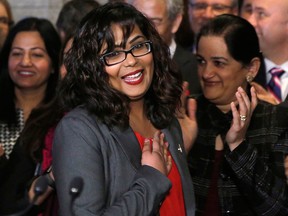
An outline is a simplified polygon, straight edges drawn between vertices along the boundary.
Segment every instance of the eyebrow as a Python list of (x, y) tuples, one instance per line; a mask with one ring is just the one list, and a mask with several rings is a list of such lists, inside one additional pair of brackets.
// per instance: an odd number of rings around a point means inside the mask
[[(213, 56), (208, 59), (217, 60), (222, 60), (229, 61), (227, 58), (218, 56)], [(197, 57), (205, 59), (202, 55), (198, 54), (196, 54), (196, 58)]]
[(228, 62), (229, 60), (227, 58), (223, 57), (214, 56), (216, 57), (211, 57), (212, 60), (223, 60)]
[[(146, 38), (142, 35), (137, 35), (137, 36), (133, 38), (128, 42), (126, 43), (131, 44), (140, 38)], [(122, 47), (122, 41), (121, 44), (115, 44), (115, 47)]]
[(250, 3), (246, 3), (248, 4), (244, 4), (242, 8), (252, 8), (252, 4)]
[[(28, 49), (30, 50), (34, 50), (39, 49), (46, 53), (47, 53), (47, 50), (43, 48), (39, 47), (35, 47)], [(24, 50), (26, 49), (19, 47), (12, 47), (11, 50), (15, 49)]]
[(255, 10), (260, 11), (264, 11), (266, 10), (262, 7), (257, 6), (256, 5)]

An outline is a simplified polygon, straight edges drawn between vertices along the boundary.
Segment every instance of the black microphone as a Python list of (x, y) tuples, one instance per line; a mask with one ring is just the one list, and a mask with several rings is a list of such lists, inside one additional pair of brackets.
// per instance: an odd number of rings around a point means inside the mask
[(70, 209), (71, 215), (74, 215), (73, 207), (75, 199), (81, 194), (83, 188), (84, 182), (82, 177), (76, 177), (74, 178), (73, 178), (70, 184), (69, 191), (69, 192), (71, 196)]
[(22, 216), (24, 215), (33, 207), (37, 200), (39, 196), (40, 196), (47, 190), (48, 186), (48, 181), (45, 176), (40, 176), (36, 181), (34, 187), (34, 196), (32, 200), (26, 208), (18, 212), (12, 214), (6, 215), (0, 215), (3, 216)]

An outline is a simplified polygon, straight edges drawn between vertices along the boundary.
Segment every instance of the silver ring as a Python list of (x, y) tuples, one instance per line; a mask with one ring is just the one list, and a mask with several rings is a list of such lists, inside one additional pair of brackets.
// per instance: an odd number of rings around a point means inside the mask
[(240, 113), (239, 117), (240, 115), (240, 120), (242, 121), (246, 121), (246, 116), (245, 115), (241, 115)]

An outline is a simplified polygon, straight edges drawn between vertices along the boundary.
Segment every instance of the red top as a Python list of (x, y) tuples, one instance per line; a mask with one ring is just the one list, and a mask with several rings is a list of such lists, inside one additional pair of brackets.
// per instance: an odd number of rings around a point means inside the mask
[(42, 152), (43, 157), (41, 170), (42, 170), (43, 173), (45, 171), (51, 166), (52, 162), (52, 145), (54, 136), (54, 132), (56, 127), (53, 127), (49, 129), (45, 137), (45, 144), (43, 149)]
[[(181, 178), (178, 169), (172, 157), (172, 167), (168, 175), (168, 177), (172, 184), (172, 186), (170, 190), (162, 204), (160, 208), (160, 215), (165, 216), (173, 216), (178, 215), (185, 216), (186, 214), (185, 209), (185, 205), (183, 195)], [(145, 138), (140, 135), (139, 133), (135, 132), (134, 132), (140, 144), (141, 149), (143, 149), (144, 143)], [(152, 144), (152, 139), (150, 139), (150, 143)], [(170, 152), (167, 153), (170, 155)]]

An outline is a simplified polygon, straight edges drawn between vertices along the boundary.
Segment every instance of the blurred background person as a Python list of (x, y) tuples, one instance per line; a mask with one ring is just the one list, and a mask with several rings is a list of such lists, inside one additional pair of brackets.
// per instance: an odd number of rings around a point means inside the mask
[[(190, 26), (196, 38), (202, 26), (212, 19), (216, 16), (223, 14), (232, 14), (237, 15), (238, 13), (238, 0), (188, 0), (188, 12), (190, 24)], [(196, 50), (194, 45), (190, 48), (190, 49), (194, 54)]]
[(239, 15), (243, 18), (247, 20), (249, 19), (252, 14), (252, 4), (253, 0), (240, 0), (238, 1), (239, 11)]
[(271, 103), (278, 104), (287, 100), (288, 90), (288, 30), (287, 26), (288, 20), (288, 1), (278, 0), (243, 0), (243, 2), (240, 13), (241, 16), (246, 19), (255, 27), (260, 43), (260, 48), (264, 58), (263, 65), (258, 74), (255, 78), (254, 81), (261, 85), (258, 91), (264, 92), (265, 88), (269, 93), (269, 94), (273, 99)]
[(7, 36), (8, 32), (10, 28), (13, 24), (14, 22), (11, 8), (9, 2), (6, 0), (0, 0), (0, 51), (2, 47)]
[(263, 102), (258, 103), (255, 89), (249, 85), (249, 80), (257, 74), (261, 61), (261, 54), (257, 35), (255, 30), (251, 24), (241, 17), (227, 14), (218, 16), (208, 22), (199, 32), (197, 42), (198, 73), (203, 91), (203, 96), (197, 99), (197, 108), (198, 136), (188, 156), (188, 162), (195, 190), (197, 215), (235, 215), (239, 216), (256, 215), (288, 215), (288, 187), (286, 180), (284, 165), (284, 159), (288, 152), (288, 115), (287, 108), (276, 106)]
[(170, 49), (170, 54), (177, 67), (179, 71), (182, 75), (183, 80), (189, 82), (189, 93), (193, 95), (197, 95), (201, 93), (201, 89), (199, 80), (197, 74), (197, 64), (195, 56), (190, 52), (186, 50), (180, 45), (175, 42), (175, 34), (178, 30), (182, 20), (183, 16), (183, 8), (184, 10), (183, 0), (127, 0), (127, 2), (131, 4), (135, 7), (147, 17), (154, 25), (156, 29), (162, 38), (169, 47)]
[(175, 35), (175, 39), (176, 43), (180, 45), (185, 49), (189, 51), (191, 50), (189, 49), (193, 46), (194, 40), (194, 34), (190, 26), (188, 11), (188, 1), (190, 0), (183, 0), (184, 6), (183, 16), (182, 21), (180, 25), (178, 30)]
[[(41, 169), (36, 170), (38, 162), (40, 165), (42, 158), (42, 150), (43, 144), (36, 145), (32, 142), (25, 143), (18, 141), (23, 128), (30, 122), (30, 115), (34, 110), (51, 102), (55, 95), (57, 85), (59, 78), (59, 55), (61, 44), (60, 38), (56, 30), (50, 21), (33, 17), (21, 20), (12, 28), (8, 35), (0, 55), (1, 59), (0, 66), (1, 73), (0, 78), (0, 100), (6, 101), (0, 107), (0, 140), (2, 151), (0, 166), (0, 214), (6, 214), (16, 212), (26, 207), (29, 202), (27, 195), (28, 184), (35, 174), (38, 175)], [(41, 134), (35, 133), (27, 133), (32, 140), (36, 139)], [(35, 126), (41, 128), (40, 124)]]
[(69, 38), (74, 35), (75, 31), (77, 28), (82, 18), (93, 9), (98, 7), (101, 5), (95, 0), (71, 0), (67, 2), (63, 5), (63, 6), (59, 13), (56, 23), (56, 26), (62, 42), (63, 43)]
[[(38, 174), (33, 181), (29, 189), (29, 197), (31, 202), (35, 196), (35, 186), (37, 180), (43, 177), (47, 178), (49, 188), (34, 202), (38, 206), (38, 211), (40, 211), (43, 216), (59, 216), (59, 207), (58, 203), (57, 192), (55, 189), (55, 182), (53, 174), (52, 163), (52, 147), (54, 136), (54, 132), (56, 127), (58, 123), (65, 114), (65, 112), (60, 105), (59, 99), (60, 98), (56, 97), (47, 104), (41, 106), (32, 112), (27, 123), (24, 128), (20, 137), (20, 142), (22, 142), (24, 146), (30, 146), (30, 149), (37, 149), (38, 154), (42, 150), (42, 155), (33, 155), (36, 160), (37, 164), (40, 168)], [(66, 40), (62, 46), (60, 53), (60, 82), (66, 76), (67, 72), (64, 62), (66, 58), (67, 54), (71, 48), (73, 41), (73, 37), (71, 37), (66, 39)]]

